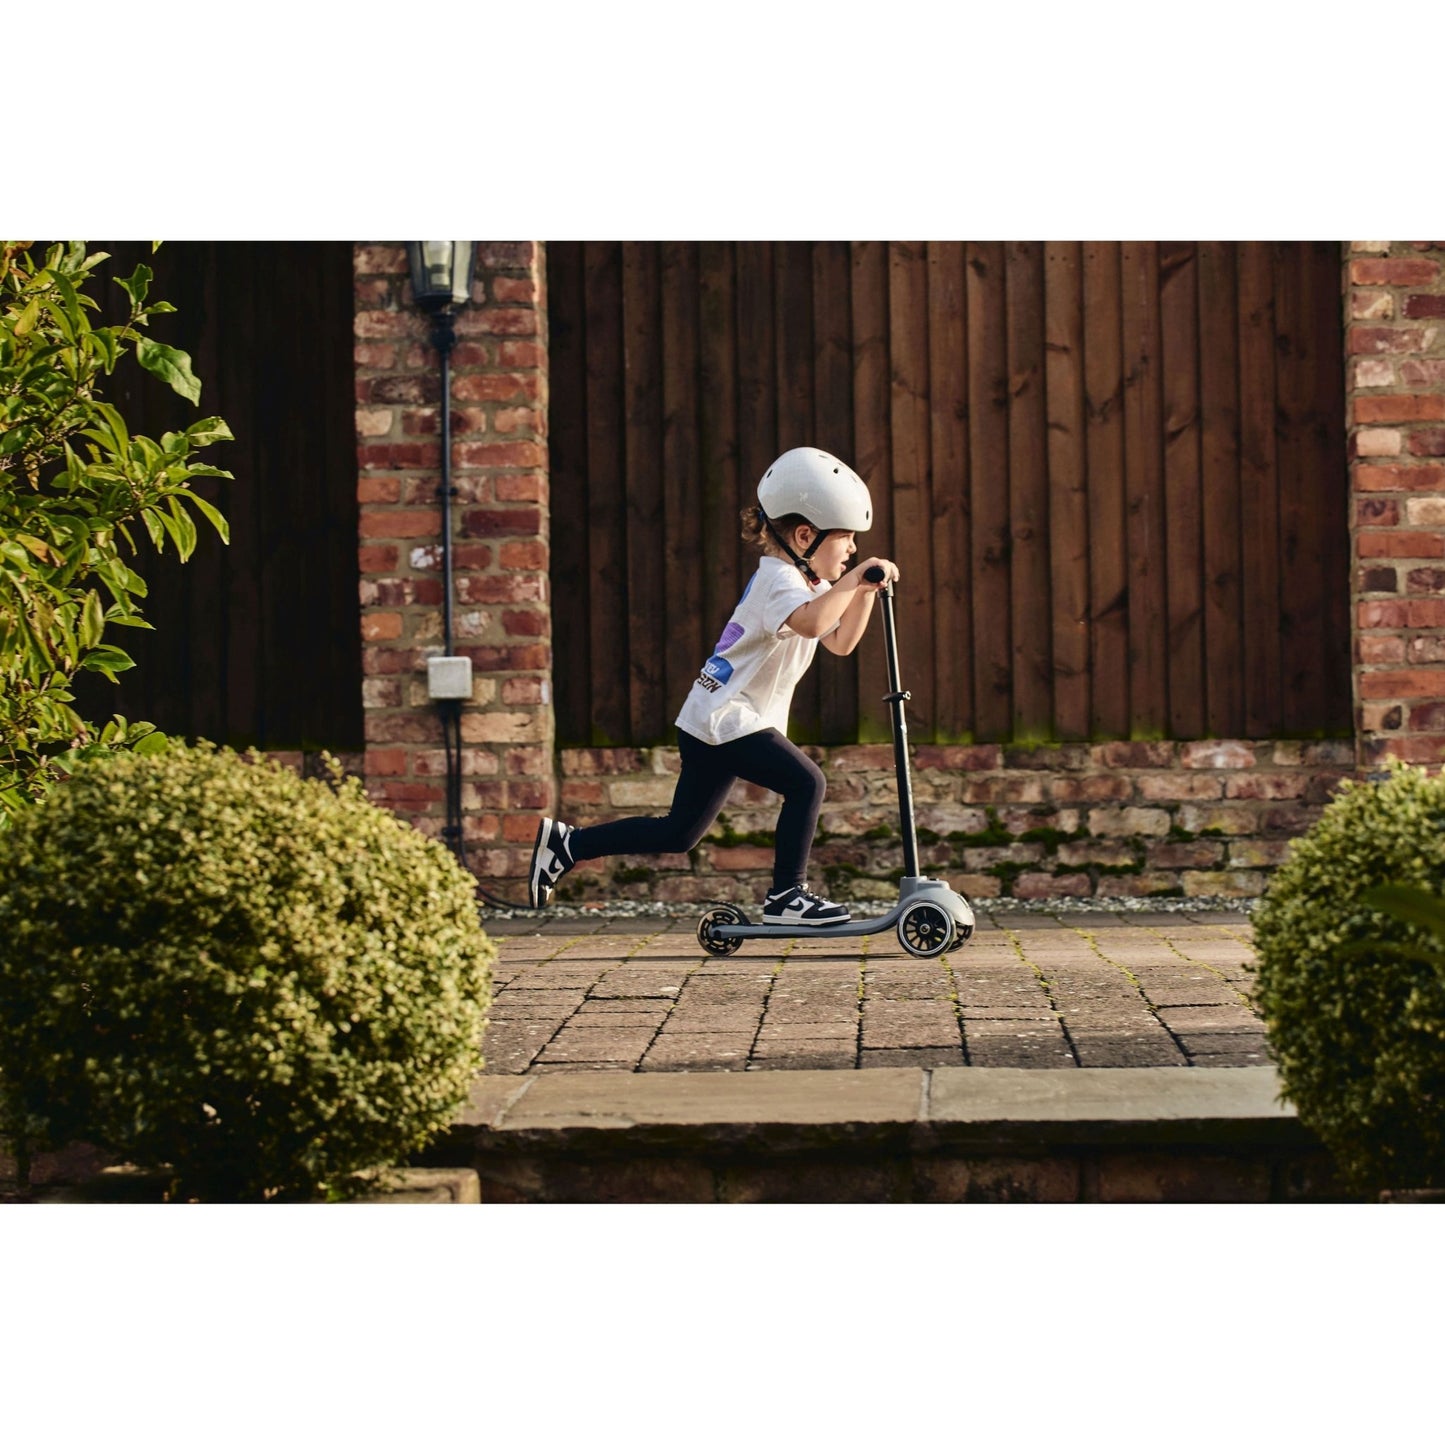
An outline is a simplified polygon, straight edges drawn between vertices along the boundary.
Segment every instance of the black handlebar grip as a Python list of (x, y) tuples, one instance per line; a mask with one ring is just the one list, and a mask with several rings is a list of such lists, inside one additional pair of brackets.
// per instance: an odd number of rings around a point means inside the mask
[(874, 565), (866, 569), (864, 573), (864, 580), (873, 583), (883, 582), (886, 574), (884, 570), (881, 566)]

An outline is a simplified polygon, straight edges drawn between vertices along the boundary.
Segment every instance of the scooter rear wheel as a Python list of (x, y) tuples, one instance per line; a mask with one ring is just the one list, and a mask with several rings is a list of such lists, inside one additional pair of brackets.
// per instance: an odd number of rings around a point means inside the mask
[(714, 929), (720, 926), (732, 926), (746, 923), (747, 919), (737, 908), (727, 905), (720, 905), (713, 908), (702, 917), (697, 928), (697, 940), (704, 950), (715, 957), (728, 957), (741, 947), (742, 940), (738, 938), (723, 939), (716, 936)]
[(947, 911), (936, 903), (921, 901), (908, 906), (899, 919), (896, 930), (900, 942), (906, 951), (917, 957), (935, 957), (947, 951), (954, 943), (956, 929), (953, 920)]

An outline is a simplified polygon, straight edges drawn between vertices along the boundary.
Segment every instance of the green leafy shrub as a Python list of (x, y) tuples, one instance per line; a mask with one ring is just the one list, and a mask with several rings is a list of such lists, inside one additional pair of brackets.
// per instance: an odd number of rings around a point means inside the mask
[(451, 1121), (479, 1067), (494, 950), (479, 924), (473, 881), (442, 846), (368, 801), (357, 779), (306, 780), (272, 762), (203, 745), (151, 755), (119, 754), (86, 763), (0, 834), (0, 1101), (11, 1137), (46, 1147), (81, 1139), (109, 1148), (134, 1164), (171, 1168), (184, 1194), (216, 1199), (302, 1198), (350, 1193), (358, 1172), (397, 1161)]
[(167, 741), (152, 725), (115, 718), (103, 727), (81, 719), (72, 707), (76, 675), (90, 670), (112, 679), (135, 664), (116, 640), (118, 627), (150, 628), (140, 612), (148, 587), (133, 566), (145, 535), (158, 553), (169, 539), (184, 562), (194, 553), (199, 515), (228, 540), (228, 526), (219, 511), (193, 489), (200, 478), (230, 478), (230, 473), (196, 460), (196, 452), (233, 436), (221, 417), (206, 417), (156, 440), (132, 433), (118, 409), (101, 399), (101, 385), (132, 350), (139, 365), (196, 405), (202, 389), (187, 354), (143, 335), (152, 318), (175, 310), (168, 302), (147, 299), (153, 272), (144, 264), (118, 282), (130, 303), (120, 324), (94, 326), (89, 314), (99, 308), (85, 289), (106, 252), (87, 254), (84, 242), (57, 243), (38, 256), (29, 242), (0, 241), (0, 829), (85, 756), (119, 750), (160, 751)]
[(1415, 889), (1436, 897), (1445, 891), (1445, 779), (1397, 764), (1382, 783), (1347, 783), (1277, 871), (1254, 917), (1257, 970), (1255, 999), (1266, 1022), (1285, 1097), (1332, 1152), (1347, 1181), (1360, 1188), (1445, 1186), (1445, 968), (1432, 956), (1423, 914), (1399, 906)]

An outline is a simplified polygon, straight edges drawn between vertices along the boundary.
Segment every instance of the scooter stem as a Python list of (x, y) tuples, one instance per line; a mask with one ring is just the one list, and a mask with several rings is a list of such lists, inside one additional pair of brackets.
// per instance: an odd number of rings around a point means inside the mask
[[(920, 877), (912, 794), (907, 727), (904, 704), (911, 699), (911, 693), (902, 688), (898, 661), (893, 584), (891, 580), (882, 592), (883, 620), (890, 692), (883, 699), (890, 704), (901, 830), (904, 854), (905, 876)], [(874, 567), (864, 572), (865, 580), (882, 581), (882, 569)]]

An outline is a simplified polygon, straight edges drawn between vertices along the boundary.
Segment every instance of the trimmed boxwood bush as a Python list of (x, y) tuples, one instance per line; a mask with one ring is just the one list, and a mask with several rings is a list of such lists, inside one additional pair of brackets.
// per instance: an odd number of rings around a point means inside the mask
[(1285, 1097), (1332, 1152), (1347, 1182), (1360, 1189), (1445, 1186), (1445, 972), (1427, 956), (1432, 941), (1427, 931), (1371, 904), (1363, 895), (1383, 885), (1408, 885), (1436, 896), (1445, 893), (1445, 779), (1396, 764), (1383, 783), (1347, 782), (1276, 873), (1254, 916), (1257, 973), (1256, 1002), (1266, 1022)]
[(270, 761), (204, 745), (87, 764), (0, 835), (0, 1090), (8, 1133), (34, 1147), (83, 1140), (111, 1149), (133, 1164), (171, 1169), (183, 1196), (235, 1200), (341, 1197), (357, 1188), (357, 1174), (400, 1160), (452, 1119), (479, 1067), (494, 951), (479, 923), (473, 881), (445, 848), (371, 803), (353, 778), (306, 779)]

